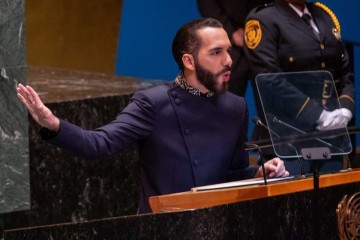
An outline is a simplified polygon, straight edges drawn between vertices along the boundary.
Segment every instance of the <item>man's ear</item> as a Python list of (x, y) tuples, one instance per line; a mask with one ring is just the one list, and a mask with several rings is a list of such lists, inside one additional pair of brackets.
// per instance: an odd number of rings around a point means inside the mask
[(194, 55), (188, 54), (183, 54), (182, 59), (182, 60), (184, 67), (190, 70), (195, 70), (195, 62), (193, 56)]

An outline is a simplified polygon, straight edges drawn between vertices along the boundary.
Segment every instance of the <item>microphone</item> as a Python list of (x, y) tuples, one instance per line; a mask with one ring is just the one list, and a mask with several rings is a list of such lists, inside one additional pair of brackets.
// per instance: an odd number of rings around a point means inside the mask
[[(262, 123), (261, 119), (257, 116), (254, 116), (252, 120), (256, 125), (261, 126), (263, 127), (276, 136), (280, 138), (280, 135), (278, 134), (263, 123)], [(293, 149), (295, 152), (296, 153), (298, 162), (300, 167), (300, 171), (302, 176), (305, 176), (305, 173), (303, 165), (299, 157), (298, 151), (297, 151), (296, 147), (288, 142), (287, 141), (286, 145)], [(276, 118), (275, 116), (273, 120)]]
[(278, 134), (269, 128), (263, 123), (262, 123), (261, 119), (257, 116), (254, 116), (253, 119), (253, 121), (256, 125), (261, 126), (268, 130), (268, 131), (272, 133), (278, 137), (280, 137)]
[[(264, 159), (262, 153), (262, 152), (259, 146), (255, 144), (250, 144), (255, 147), (256, 147), (259, 152), (260, 156), (261, 163), (262, 169), (264, 180), (264, 184), (267, 185), (267, 180), (266, 171), (264, 165)], [(261, 121), (259, 117), (255, 116), (252, 120), (253, 121), (255, 125), (259, 125), (260, 124), (261, 126)]]
[(254, 116), (252, 120), (254, 124), (258, 125), (261, 124), (262, 124), (262, 123), (259, 117), (258, 116)]
[[(305, 134), (307, 133), (287, 123), (280, 120), (275, 117), (273, 117), (273, 122), (278, 123), (293, 130), (297, 132), (298, 133)], [(314, 139), (322, 143), (331, 148), (334, 148), (343, 153), (344, 153), (343, 149), (340, 148), (335, 145), (332, 144), (319, 138), (316, 138)]]
[(282, 121), (278, 119), (274, 116), (273, 118), (273, 122), (276, 123), (278, 123), (283, 125), (299, 133), (305, 133), (305, 132), (293, 126)]

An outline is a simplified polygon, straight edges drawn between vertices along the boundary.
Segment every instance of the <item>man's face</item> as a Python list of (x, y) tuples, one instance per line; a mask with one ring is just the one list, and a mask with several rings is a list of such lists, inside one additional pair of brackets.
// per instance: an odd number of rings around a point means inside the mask
[(208, 89), (208, 90), (216, 93), (219, 94), (223, 93), (228, 90), (228, 81), (221, 81), (221, 78), (227, 74), (231, 69), (230, 67), (226, 67), (222, 70), (216, 73), (214, 73), (209, 70), (208, 70), (200, 64), (197, 58), (195, 58), (196, 74), (199, 82)]
[(228, 36), (224, 29), (220, 28), (205, 28), (198, 31), (201, 38), (201, 46), (198, 55), (194, 57), (197, 78), (198, 82), (204, 86), (207, 90), (212, 91), (218, 94), (225, 92), (228, 88), (228, 82), (230, 78), (231, 69), (232, 61), (230, 56), (231, 44), (229, 40)]

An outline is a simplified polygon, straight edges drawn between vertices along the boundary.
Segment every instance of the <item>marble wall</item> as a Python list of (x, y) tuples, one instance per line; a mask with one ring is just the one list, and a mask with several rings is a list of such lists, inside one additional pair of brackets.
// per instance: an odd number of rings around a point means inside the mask
[(14, 0), (12, 1), (0, 1), (0, 213), (30, 209), (29, 163), (28, 138), (28, 126), (27, 113), (22, 107), (16, 96), (16, 87), (19, 82), (24, 83), (26, 79), (25, 30), (24, 17), (24, 0)]

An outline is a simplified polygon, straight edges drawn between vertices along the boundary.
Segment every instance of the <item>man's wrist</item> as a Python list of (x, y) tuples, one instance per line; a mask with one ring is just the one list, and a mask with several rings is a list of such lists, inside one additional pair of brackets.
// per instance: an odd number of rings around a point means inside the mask
[(52, 122), (53, 122), (50, 126), (46, 127), (48, 129), (53, 132), (57, 133), (59, 131), (60, 127), (60, 121), (57, 117), (53, 116), (53, 118), (54, 118)]

